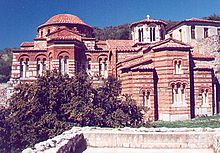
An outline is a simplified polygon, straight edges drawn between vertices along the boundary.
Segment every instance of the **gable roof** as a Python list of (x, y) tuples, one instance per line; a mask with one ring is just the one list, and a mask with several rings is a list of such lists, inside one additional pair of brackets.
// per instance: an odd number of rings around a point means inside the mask
[(156, 51), (167, 50), (175, 50), (173, 49), (182, 50), (188, 50), (192, 48), (191, 46), (180, 41), (172, 38), (170, 38), (157, 42), (145, 45), (143, 51), (147, 51), (152, 49), (152, 50)]
[(203, 60), (214, 60), (215, 58), (215, 57), (208, 54), (202, 54), (198, 52), (192, 52), (192, 56), (194, 59)]
[(81, 41), (82, 38), (80, 33), (77, 33), (79, 32), (75, 30), (71, 30), (67, 28), (61, 28), (63, 29), (59, 29), (55, 31), (48, 34), (47, 36), (49, 39), (50, 40), (76, 40)]
[(34, 42), (22, 42), (20, 46), (21, 47), (33, 47), (34, 46)]
[(123, 70), (121, 69), (152, 69), (154, 68), (152, 64), (153, 63), (152, 59), (146, 58), (142, 57), (144, 58), (140, 58), (140, 59), (128, 62), (119, 68), (119, 69)]
[(190, 18), (192, 19), (188, 19), (181, 21), (167, 29), (167, 32), (173, 29), (182, 24), (193, 23), (203, 23), (218, 24), (220, 27), (220, 21), (210, 20), (204, 19), (194, 18)]
[(108, 48), (113, 49), (117, 49), (119, 51), (136, 51), (136, 48), (133, 47), (134, 43), (134, 41), (132, 40), (106, 40), (106, 45), (107, 43)]

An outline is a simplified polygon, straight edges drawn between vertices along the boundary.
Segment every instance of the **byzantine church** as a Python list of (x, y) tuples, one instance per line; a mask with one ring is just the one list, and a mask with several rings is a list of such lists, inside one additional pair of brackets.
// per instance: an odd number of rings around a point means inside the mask
[[(150, 19), (149, 16), (143, 20), (135, 22), (130, 25), (132, 40), (112, 40), (100, 41), (94, 38), (93, 28), (84, 22), (79, 17), (69, 14), (60, 14), (52, 17), (43, 24), (37, 27), (37, 35), (32, 42), (23, 42), (19, 49), (13, 51), (12, 74), (9, 82), (13, 87), (20, 82), (32, 82), (45, 73), (43, 71), (57, 69), (63, 74), (74, 75), (81, 70), (85, 69), (93, 81), (93, 85), (101, 85), (101, 82), (109, 76), (114, 76), (120, 80), (122, 85), (122, 94), (127, 94), (131, 95), (138, 105), (145, 107), (144, 116), (149, 120), (162, 120), (166, 121), (185, 120), (193, 118), (197, 116), (209, 116), (219, 113), (219, 72), (217, 68), (219, 63), (216, 64), (216, 59), (219, 54), (219, 50), (215, 51), (210, 48), (208, 43), (198, 43), (214, 36), (219, 43), (220, 35), (220, 21), (214, 21), (195, 18), (184, 20), (167, 29), (167, 23), (161, 20)], [(205, 52), (201, 51), (202, 45)]]

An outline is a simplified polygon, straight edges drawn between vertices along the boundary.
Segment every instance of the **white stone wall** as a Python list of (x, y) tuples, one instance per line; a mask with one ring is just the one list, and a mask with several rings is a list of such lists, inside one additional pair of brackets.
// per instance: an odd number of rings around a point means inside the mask
[(84, 151), (87, 147), (98, 148), (127, 148), (150, 149), (208, 149), (212, 149), (218, 153), (220, 149), (220, 128), (213, 129), (211, 128), (143, 128), (145, 127), (137, 128), (110, 128), (88, 127), (82, 127), (84, 128), (77, 127), (73, 127), (71, 130), (67, 131), (60, 135), (46, 141), (38, 143), (32, 148), (27, 148), (21, 153), (75, 153), (77, 148), (79, 149), (77, 153), (80, 153), (80, 151)]
[[(191, 25), (186, 24), (182, 24), (178, 26), (171, 30), (167, 32), (166, 37), (167, 38), (171, 37), (170, 36), (171, 33), (172, 35), (172, 37), (185, 43), (190, 43), (194, 40), (192, 39), (191, 38)], [(217, 35), (217, 30), (218, 28), (219, 30), (220, 26), (206, 24), (202, 24), (204, 25), (197, 23), (199, 24), (195, 24), (195, 38), (196, 40), (200, 40), (204, 38), (204, 28), (208, 28), (208, 37), (215, 35)], [(180, 31), (181, 29), (182, 33), (182, 40), (181, 40)]]

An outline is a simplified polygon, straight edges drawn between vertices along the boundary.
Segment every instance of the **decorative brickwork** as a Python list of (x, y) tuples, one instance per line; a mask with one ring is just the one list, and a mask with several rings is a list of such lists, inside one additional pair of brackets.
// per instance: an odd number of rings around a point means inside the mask
[[(189, 119), (201, 115), (210, 115), (218, 113), (219, 101), (218, 93), (219, 89), (218, 80), (215, 79), (215, 75), (213, 67), (209, 65), (215, 63), (215, 56), (205, 55), (193, 49), (193, 47), (173, 38), (164, 39), (166, 31), (165, 30), (166, 23), (164, 21), (148, 19), (139, 21), (131, 24), (132, 32), (132, 40), (114, 40), (98, 41), (92, 37), (92, 33), (93, 29), (76, 16), (67, 14), (61, 14), (53, 17), (44, 24), (38, 27), (37, 34), (33, 42), (23, 42), (20, 49), (13, 51), (12, 73), (10, 81), (12, 86), (21, 81), (34, 81), (38, 75), (43, 75), (44, 71), (56, 69), (62, 73), (71, 76), (83, 69), (85, 69), (93, 80), (94, 87), (101, 85), (103, 79), (111, 75), (116, 77), (122, 82), (122, 94), (129, 94), (136, 100), (137, 104), (145, 108), (143, 112), (146, 120), (164, 120), (168, 121)], [(179, 27), (183, 26), (185, 22), (183, 22), (177, 26)], [(200, 20), (196, 21), (192, 23), (201, 22)]]

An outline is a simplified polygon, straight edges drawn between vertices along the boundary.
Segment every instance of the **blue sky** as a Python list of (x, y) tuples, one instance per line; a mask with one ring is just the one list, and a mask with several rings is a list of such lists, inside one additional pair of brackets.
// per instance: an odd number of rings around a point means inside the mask
[(143, 19), (149, 14), (151, 18), (169, 20), (167, 19), (176, 20), (183, 20), (188, 18), (197, 17), (201, 17), (208, 16), (214, 14), (220, 15), (220, 0), (0, 0), (0, 49), (11, 47), (18, 47), (22, 41), (32, 41), (36, 34), (36, 30), (39, 25), (45, 22), (54, 15), (62, 13), (68, 13), (76, 15), (82, 19), (83, 21), (91, 26), (97, 26), (101, 27), (129, 23)]

